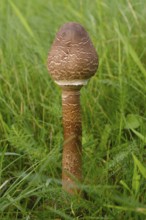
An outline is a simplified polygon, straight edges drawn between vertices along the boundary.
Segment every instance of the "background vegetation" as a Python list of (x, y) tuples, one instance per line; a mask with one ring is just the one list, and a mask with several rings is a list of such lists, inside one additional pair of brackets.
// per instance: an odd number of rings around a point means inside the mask
[[(37, 220), (54, 219), (117, 219), (142, 220), (146, 219), (146, 97), (146, 31), (146, 4), (145, 0), (122, 0), (118, 1), (98, 0), (20, 0), (0, 0), (0, 219), (4, 220), (15, 219)], [(84, 181), (81, 186), (85, 193), (85, 198), (72, 197), (61, 191), (61, 159), (63, 139), (61, 117), (61, 91), (50, 78), (46, 66), (48, 50), (60, 25), (69, 21), (75, 21), (81, 23), (87, 30), (98, 52), (100, 60), (99, 70), (86, 87), (81, 90), (81, 98), (83, 121), (83, 165)]]

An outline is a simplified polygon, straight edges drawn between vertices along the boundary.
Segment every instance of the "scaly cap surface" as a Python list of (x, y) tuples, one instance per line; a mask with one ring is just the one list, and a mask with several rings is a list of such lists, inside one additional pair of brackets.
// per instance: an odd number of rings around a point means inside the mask
[(74, 22), (70, 22), (63, 25), (59, 30), (53, 43), (50, 51), (48, 57), (48, 70), (52, 77), (56, 82), (57, 84), (62, 85), (84, 85), (89, 78), (94, 75), (98, 67), (98, 57), (95, 49), (90, 39), (88, 34), (84, 28), (79, 24)]

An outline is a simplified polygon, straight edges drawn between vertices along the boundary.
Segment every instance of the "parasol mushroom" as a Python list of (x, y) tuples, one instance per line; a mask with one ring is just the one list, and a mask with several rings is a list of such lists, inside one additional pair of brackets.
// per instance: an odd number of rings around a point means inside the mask
[(88, 79), (94, 75), (98, 67), (98, 59), (96, 51), (86, 31), (80, 24), (74, 22), (70, 22), (63, 25), (58, 32), (50, 50), (48, 57), (48, 70), (52, 77), (55, 81), (62, 89), (62, 104), (63, 118), (64, 140), (63, 152), (62, 163), (62, 184), (64, 189), (68, 192), (72, 194), (76, 192), (80, 192), (77, 185), (76, 180), (80, 182), (82, 179), (82, 129), (81, 120), (80, 97), (80, 90), (82, 86), (87, 84)]

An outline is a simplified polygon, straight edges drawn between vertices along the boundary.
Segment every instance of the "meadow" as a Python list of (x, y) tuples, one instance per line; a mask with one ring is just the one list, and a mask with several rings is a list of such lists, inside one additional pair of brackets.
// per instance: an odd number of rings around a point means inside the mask
[[(142, 220), (146, 219), (146, 45), (146, 0), (111, 0), (30, 0), (0, 0), (0, 220), (7, 220), (46, 220), (50, 219), (63, 220), (75, 220), (79, 219), (88, 220)], [(61, 97), (61, 90), (53, 81), (47, 71), (47, 55), (56, 33), (61, 25), (70, 21), (75, 21), (83, 25), (88, 32), (99, 55), (99, 67), (97, 73), (81, 91), (82, 120), (83, 130), (83, 181), (80, 186), (86, 196), (71, 196), (61, 190), (61, 164), (63, 139)]]

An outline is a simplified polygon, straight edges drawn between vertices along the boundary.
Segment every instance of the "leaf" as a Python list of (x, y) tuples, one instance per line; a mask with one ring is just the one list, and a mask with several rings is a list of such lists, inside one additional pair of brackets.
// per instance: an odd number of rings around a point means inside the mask
[(133, 207), (121, 206), (117, 205), (119, 206), (115, 205), (108, 204), (104, 205), (105, 207), (112, 208), (119, 210), (128, 211), (139, 212), (145, 214), (146, 214), (146, 208), (144, 207)]
[(132, 154), (134, 161), (134, 162), (137, 166), (138, 167), (141, 174), (145, 179), (146, 177), (146, 167), (143, 166), (141, 162), (140, 162), (134, 154)]
[(140, 120), (139, 116), (132, 114), (128, 114), (126, 118), (125, 127), (125, 129), (135, 129), (139, 127), (140, 125)]
[[(12, 152), (5, 152), (4, 155), (7, 156), (20, 156), (20, 154)], [(2, 156), (4, 154), (0, 152), (0, 156)]]

